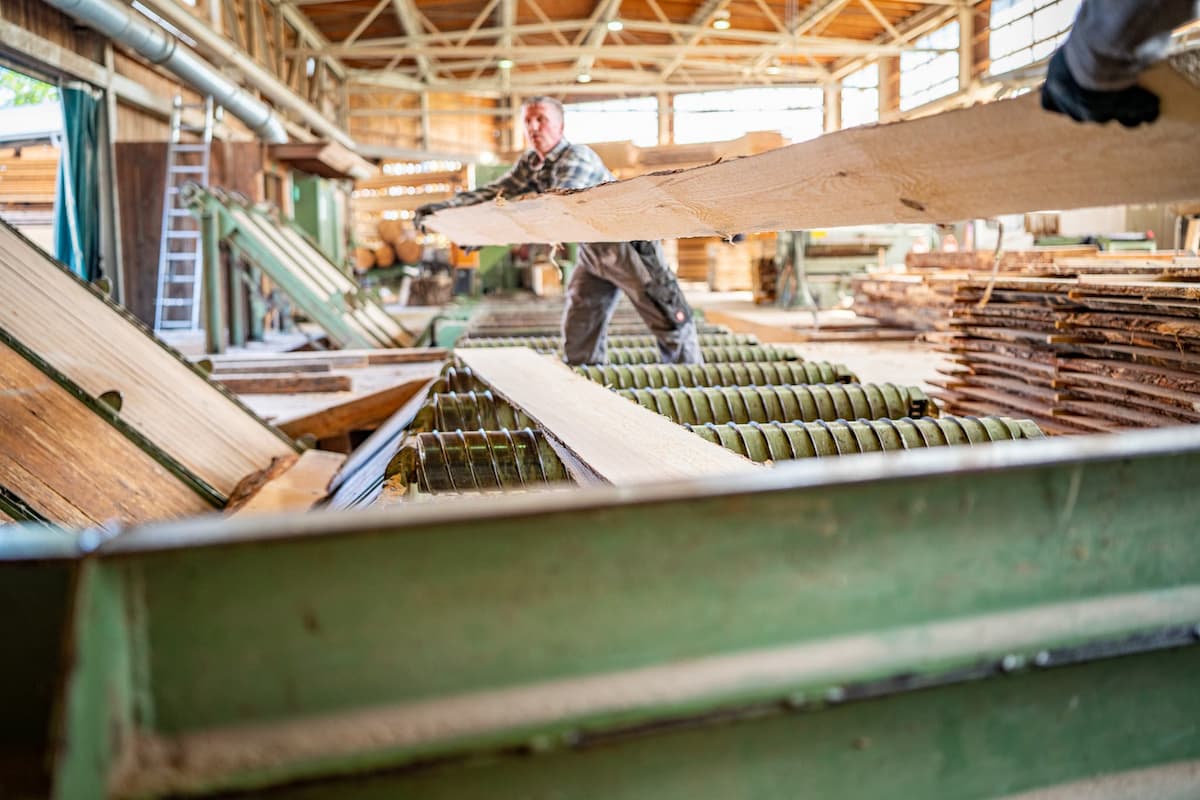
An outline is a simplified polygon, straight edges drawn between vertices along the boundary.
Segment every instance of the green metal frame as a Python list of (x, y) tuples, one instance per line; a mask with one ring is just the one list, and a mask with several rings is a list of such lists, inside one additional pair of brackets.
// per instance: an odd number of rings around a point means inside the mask
[[(404, 797), (761, 798), (805, 796), (992, 797), (1200, 757), (1197, 625), (1200, 620), (1200, 493), (1200, 427), (1111, 436), (997, 444), (784, 465), (736, 480), (486, 498), (393, 511), (193, 521), (129, 530), (64, 563), (77, 579), (55, 582), (64, 561), (30, 562), (43, 531), (32, 545), (9, 533), (16, 554), (0, 564), (0, 587), (15, 575), (42, 581), (21, 594), (52, 625), (74, 631), (75, 653), (16, 666), (27, 673), (62, 673), (62, 689), (52, 696), (62, 725), (48, 778), (59, 797), (159, 796), (273, 789), (270, 797)], [(11, 648), (47, 636), (39, 626), (9, 633)]]
[(214, 195), (201, 191), (195, 191), (189, 201), (192, 212), (202, 220), (212, 215), (218, 239), (236, 248), (242, 256), (264, 272), (340, 345), (349, 348), (373, 348), (381, 346), (381, 342), (368, 337), (366, 333), (348, 322), (347, 317), (352, 310), (342, 294), (335, 292), (325, 296), (317, 295), (295, 274), (290, 266), (279, 261), (254, 233), (243, 229), (229, 212), (228, 208)]

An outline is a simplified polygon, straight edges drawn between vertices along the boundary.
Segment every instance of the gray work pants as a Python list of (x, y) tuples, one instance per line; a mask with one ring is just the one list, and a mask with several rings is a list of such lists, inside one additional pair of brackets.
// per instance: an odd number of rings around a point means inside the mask
[(1144, 68), (1165, 57), (1171, 30), (1200, 15), (1200, 4), (1195, 0), (1084, 0), (1064, 48), (1064, 56), (1072, 76), (1083, 88), (1096, 91), (1115, 91), (1130, 87)]
[(568, 282), (563, 322), (564, 360), (571, 365), (604, 363), (606, 354), (606, 330), (623, 290), (656, 339), (661, 361), (665, 363), (701, 363), (703, 359), (693, 319), (678, 325), (646, 292), (645, 287), (652, 281), (652, 270), (666, 270), (660, 244), (655, 246), (659, 264), (647, 264), (629, 243), (588, 243), (580, 245), (577, 265)]

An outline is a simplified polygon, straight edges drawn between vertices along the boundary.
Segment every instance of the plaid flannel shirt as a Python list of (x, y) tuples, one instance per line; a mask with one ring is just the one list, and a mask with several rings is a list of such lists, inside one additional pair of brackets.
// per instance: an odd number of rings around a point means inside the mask
[(583, 189), (616, 179), (595, 152), (585, 145), (570, 144), (564, 138), (544, 158), (534, 150), (527, 150), (509, 172), (492, 183), (474, 190), (461, 192), (450, 199), (436, 204), (437, 208), (444, 208), (478, 204), (500, 197), (510, 198), (529, 193), (540, 193), (556, 189)]

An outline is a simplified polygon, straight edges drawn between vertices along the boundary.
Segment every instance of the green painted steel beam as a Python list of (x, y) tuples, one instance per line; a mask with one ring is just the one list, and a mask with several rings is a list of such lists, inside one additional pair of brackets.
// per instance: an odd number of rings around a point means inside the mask
[[(125, 788), (148, 793), (221, 790), (409, 764), (424, 759), (493, 751), (586, 730), (590, 735), (788, 697), (890, 675), (932, 676), (997, 659), (1018, 645), (1020, 655), (1184, 623), (1200, 613), (1192, 604), (1200, 575), (1200, 551), (1193, 545), (1200, 475), (1200, 431), (1189, 429), (1100, 439), (995, 445), (980, 451), (861, 456), (814, 469), (789, 465), (768, 476), (621, 492), (599, 490), (536, 498), (508, 497), (393, 513), (179, 524), (132, 531), (101, 547), (102, 560), (140, 588), (153, 723), (144, 730), (149, 752), (173, 754), (132, 771)], [(848, 642), (922, 642), (931, 649), (908, 648), (888, 662), (832, 661), (828, 672), (763, 680), (755, 664), (792, 647), (829, 658)], [(660, 691), (690, 676), (686, 671), (654, 683), (652, 671), (738, 657), (751, 659), (739, 683), (677, 695)], [(1050, 629), (1030, 621), (1063, 622), (1078, 603), (1148, 603), (1166, 615), (1091, 615), (1092, 623)], [(1061, 781), (1097, 772), (1081, 745)], [(980, 633), (937, 644), (953, 626)], [(1002, 619), (993, 637), (984, 622)], [(932, 692), (919, 702), (940, 704)]]
[[(762, 475), (616, 490), (600, 488), (357, 513), (198, 520), (127, 530), (87, 554), (67, 604), (77, 652), (55, 662), (65, 679), (58, 700), (65, 753), (53, 762), (56, 787), (94, 786), (73, 796), (161, 796), (277, 788), (278, 797), (598, 797), (991, 796), (1199, 758), (1196, 625), (1200, 620), (1200, 550), (1194, 543), (1200, 508), (1200, 428), (866, 456), (783, 465)], [(2, 559), (0, 577), (62, 566), (29, 563), (28, 547)], [(20, 637), (47, 636), (31, 625)]]

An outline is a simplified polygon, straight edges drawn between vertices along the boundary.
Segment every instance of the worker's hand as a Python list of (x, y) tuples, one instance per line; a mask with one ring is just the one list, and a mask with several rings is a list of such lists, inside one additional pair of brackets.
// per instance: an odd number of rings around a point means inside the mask
[(421, 233), (429, 233), (425, 226), (425, 223), (428, 217), (446, 207), (443, 203), (430, 203), (418, 207), (414, 212), (414, 216), (413, 220), (416, 230)]
[(1041, 103), (1044, 109), (1054, 112), (1066, 114), (1076, 121), (1104, 123), (1114, 119), (1124, 126), (1131, 128), (1143, 123), (1151, 123), (1159, 117), (1160, 99), (1151, 92), (1137, 85), (1115, 91), (1098, 91), (1086, 89), (1075, 80), (1067, 66), (1064, 51), (1060, 48), (1053, 56), (1048, 67), (1046, 81), (1042, 88)]

